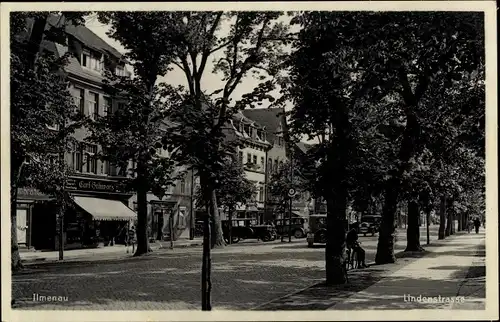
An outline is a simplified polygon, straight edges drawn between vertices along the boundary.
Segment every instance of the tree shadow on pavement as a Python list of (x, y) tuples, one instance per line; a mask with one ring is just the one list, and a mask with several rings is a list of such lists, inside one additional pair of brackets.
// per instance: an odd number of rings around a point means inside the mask
[[(201, 297), (200, 283), (201, 271), (201, 258), (196, 257), (177, 263), (177, 267), (172, 267), (172, 262), (180, 259), (165, 257), (154, 260), (118, 262), (114, 264), (78, 266), (45, 268), (38, 274), (22, 274), (13, 277), (13, 299), (17, 300), (13, 308), (29, 309), (124, 310), (141, 310), (200, 309)], [(319, 282), (324, 276), (324, 263), (315, 253), (300, 253), (276, 260), (276, 252), (246, 254), (245, 259), (238, 258), (238, 254), (222, 253), (212, 256), (212, 299), (214, 309), (247, 309), (293, 292)], [(67, 296), (69, 301), (61, 303), (33, 302), (32, 297), (34, 293), (49, 296)]]
[[(378, 271), (371, 269), (358, 271), (350, 274), (349, 285), (327, 286), (321, 283), (295, 294), (264, 305), (257, 308), (257, 310), (374, 310), (443, 309), (468, 309), (485, 310), (485, 285), (483, 281), (467, 289), (463, 287), (463, 279), (466, 275), (471, 279), (473, 275), (467, 275), (468, 270), (477, 271), (476, 275), (484, 275), (484, 267), (466, 267), (456, 266), (452, 267), (445, 266), (433, 268), (437, 270), (450, 270), (454, 272), (444, 279), (433, 279), (424, 277), (402, 276), (385, 276), (388, 271), (384, 269)], [(425, 302), (417, 302), (418, 295), (433, 298)], [(465, 297), (465, 302), (461, 303), (461, 299), (456, 297)], [(381, 284), (375, 284), (382, 280)]]

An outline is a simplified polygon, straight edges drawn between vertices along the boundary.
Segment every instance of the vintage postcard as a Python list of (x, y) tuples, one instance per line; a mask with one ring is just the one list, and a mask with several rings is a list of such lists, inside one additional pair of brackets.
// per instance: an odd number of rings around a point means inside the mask
[(2, 315), (6, 321), (94, 321), (397, 320), (457, 320), (498, 319), (498, 239), (496, 7), (493, 1), (357, 1), (349, 2), (1, 3), (1, 81)]

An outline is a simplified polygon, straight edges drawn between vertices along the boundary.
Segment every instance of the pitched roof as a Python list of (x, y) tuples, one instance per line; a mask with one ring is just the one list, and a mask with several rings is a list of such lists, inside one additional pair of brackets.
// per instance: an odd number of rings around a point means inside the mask
[(265, 127), (270, 142), (274, 142), (277, 133), (280, 127), (282, 118), (281, 117), (284, 112), (284, 108), (264, 108), (260, 109), (257, 108), (253, 109), (246, 109), (242, 111), (243, 115), (261, 125)]
[[(95, 50), (102, 52), (111, 54), (117, 58), (121, 59), (123, 55), (117, 50), (102, 39), (85, 26), (80, 25), (76, 26), (68, 22), (65, 29), (66, 33), (74, 37), (81, 42), (87, 46)], [(51, 26), (56, 26), (60, 23), (59, 21), (60, 17), (56, 15), (51, 15), (47, 20)]]
[(304, 153), (306, 153), (312, 146), (313, 145), (303, 142), (300, 142), (296, 143), (296, 146)]

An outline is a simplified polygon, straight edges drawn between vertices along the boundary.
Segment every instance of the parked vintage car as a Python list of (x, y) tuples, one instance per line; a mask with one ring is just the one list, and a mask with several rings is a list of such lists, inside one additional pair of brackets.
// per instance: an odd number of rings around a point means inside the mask
[(358, 229), (358, 233), (363, 235), (364, 236), (368, 235), (366, 234), (370, 234), (373, 236), (377, 233), (378, 233), (382, 216), (378, 215), (365, 215), (367, 216), (362, 216), (362, 219)]
[(306, 224), (307, 226), (307, 219), (300, 217), (293, 217), (291, 220), (291, 226), (290, 223), (290, 219), (286, 218), (287, 219), (275, 219), (274, 223), (276, 227), (277, 233), (280, 237), (282, 235), (289, 236), (291, 231), (292, 236), (296, 238), (302, 238), (306, 237), (307, 229)]
[[(247, 218), (243, 219), (236, 219), (232, 220), (231, 235), (231, 243), (236, 243), (244, 239), (259, 239), (265, 242), (275, 240), (277, 236), (275, 227), (271, 225), (259, 225), (255, 219), (250, 219)], [(224, 238), (227, 243), (229, 243), (229, 231), (230, 229), (229, 220), (223, 220), (222, 223)]]
[(308, 247), (313, 247), (314, 244), (325, 244), (327, 240), (326, 219), (327, 218), (326, 214), (311, 214), (309, 217), (309, 230), (307, 234), (307, 239)]

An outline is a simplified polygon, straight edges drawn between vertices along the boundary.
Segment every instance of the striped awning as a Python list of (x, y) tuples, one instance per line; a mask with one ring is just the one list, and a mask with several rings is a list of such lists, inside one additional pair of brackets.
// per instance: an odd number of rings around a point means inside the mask
[(87, 197), (77, 196), (73, 196), (74, 200), (76, 204), (91, 215), (93, 216), (94, 220), (115, 221), (126, 221), (133, 220), (137, 218), (137, 214), (131, 209), (119, 201), (106, 199)]

